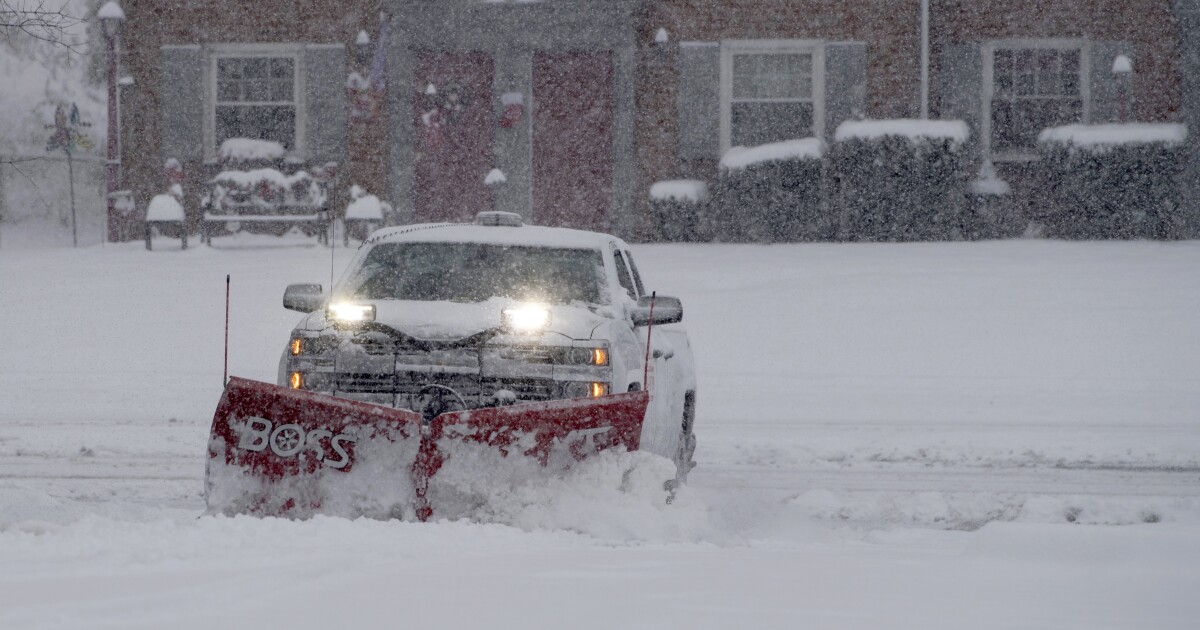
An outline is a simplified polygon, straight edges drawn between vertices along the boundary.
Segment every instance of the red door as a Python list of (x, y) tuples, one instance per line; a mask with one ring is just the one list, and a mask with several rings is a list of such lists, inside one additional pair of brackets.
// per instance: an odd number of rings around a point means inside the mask
[(492, 192), (482, 183), (492, 167), (493, 118), (492, 89), (493, 60), (484, 53), (440, 53), (426, 52), (418, 55), (414, 66), (415, 109), (415, 146), (416, 152), (414, 201), (416, 222), (469, 221), (479, 212), (493, 209)]
[(566, 53), (536, 53), (533, 64), (534, 124), (533, 132), (534, 220), (537, 224), (607, 231), (612, 187), (612, 161), (613, 83), (610, 53), (570, 52)]

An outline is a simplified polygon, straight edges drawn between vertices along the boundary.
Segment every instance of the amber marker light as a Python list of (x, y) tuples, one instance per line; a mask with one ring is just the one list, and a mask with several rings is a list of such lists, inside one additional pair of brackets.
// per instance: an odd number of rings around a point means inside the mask
[(297, 390), (302, 389), (304, 380), (303, 373), (299, 372), (291, 372), (290, 374), (289, 381), (290, 387)]
[(592, 397), (599, 397), (604, 396), (608, 394), (608, 384), (600, 382), (593, 382), (591, 385), (591, 393)]
[(298, 338), (292, 340), (290, 348), (292, 356), (297, 356), (301, 354), (303, 345), (302, 339)]
[(604, 348), (594, 348), (592, 352), (592, 361), (594, 365), (601, 366), (608, 365), (609, 360), (607, 350)]

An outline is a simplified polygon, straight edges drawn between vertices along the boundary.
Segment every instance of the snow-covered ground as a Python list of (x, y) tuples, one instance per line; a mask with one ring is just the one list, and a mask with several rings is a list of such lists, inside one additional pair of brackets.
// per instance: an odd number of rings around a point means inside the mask
[[(634, 455), (610, 456), (544, 490), (508, 498), (489, 524), (263, 520), (200, 517), (207, 426), (220, 391), (225, 274), (233, 275), (231, 374), (273, 381), (279, 351), (298, 316), (279, 307), (284, 284), (330, 278), (330, 251), (299, 240), (239, 237), (179, 253), (168, 240), (147, 253), (138, 244), (78, 249), (18, 249), (7, 232), (0, 255), (0, 558), (0, 627), (421, 627), (940, 628), (1193, 628), (1200, 610), (1200, 318), (1200, 243), (1067, 243), (1040, 241), (893, 245), (660, 245), (635, 248), (650, 287), (682, 298), (700, 372), (698, 468), (675, 504), (667, 507), (655, 482), (661, 463)], [(636, 463), (642, 483), (621, 484), (622, 471)], [(338, 249), (333, 266), (345, 265), (351, 252)]]

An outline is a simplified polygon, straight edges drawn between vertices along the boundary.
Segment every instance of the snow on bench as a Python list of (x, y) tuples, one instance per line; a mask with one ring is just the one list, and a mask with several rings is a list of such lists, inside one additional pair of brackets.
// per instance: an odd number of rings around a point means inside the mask
[(222, 215), (210, 213), (205, 213), (203, 218), (207, 221), (222, 222), (237, 222), (241, 221), (258, 222), (300, 222), (319, 221), (324, 218), (319, 214), (307, 214), (263, 215), (241, 214)]
[(183, 222), (185, 218), (184, 208), (177, 198), (171, 194), (160, 194), (153, 197), (148, 206), (146, 214), (145, 222)]
[(177, 224), (183, 250), (187, 248), (187, 231), (185, 211), (181, 202), (183, 196), (181, 187), (178, 183), (170, 186), (171, 193), (157, 195), (152, 198), (146, 210), (144, 236), (146, 249), (151, 251), (153, 237), (157, 227), (167, 224)]
[(226, 169), (208, 181), (208, 191), (203, 200), (205, 208), (202, 225), (203, 240), (211, 243), (211, 236), (221, 222), (251, 223), (318, 223), (318, 239), (324, 242), (326, 229), (330, 219), (326, 210), (327, 192), (325, 183), (303, 169), (287, 175), (274, 168), (257, 168), (246, 170)]

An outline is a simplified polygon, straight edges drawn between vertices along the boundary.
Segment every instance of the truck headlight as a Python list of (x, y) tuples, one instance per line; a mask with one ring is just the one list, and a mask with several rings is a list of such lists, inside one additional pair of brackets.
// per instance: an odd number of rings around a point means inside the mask
[(574, 365), (607, 366), (609, 363), (609, 354), (607, 348), (601, 347), (573, 347), (566, 348), (563, 354), (565, 363)]
[(326, 319), (340, 323), (357, 323), (374, 321), (376, 317), (376, 309), (374, 305), (369, 305), (349, 303), (336, 303), (328, 306), (326, 310)]
[(336, 385), (336, 377), (333, 373), (321, 372), (290, 371), (288, 375), (288, 385), (291, 389), (315, 391), (322, 391), (335, 389)]
[(564, 384), (562, 392), (563, 397), (568, 399), (579, 398), (586, 398), (590, 397), (594, 398), (608, 395), (610, 390), (609, 384), (605, 382), (592, 382), (580, 381), (578, 382), (569, 382)]
[(338, 337), (330, 335), (320, 336), (310, 336), (297, 331), (293, 333), (286, 352), (290, 359), (297, 360), (315, 361), (319, 362), (328, 358), (323, 356), (336, 349), (339, 342)]
[(527, 304), (516, 307), (507, 308), (502, 311), (502, 323), (507, 330), (520, 333), (533, 333), (543, 331), (550, 324), (550, 309), (546, 306), (538, 304)]

